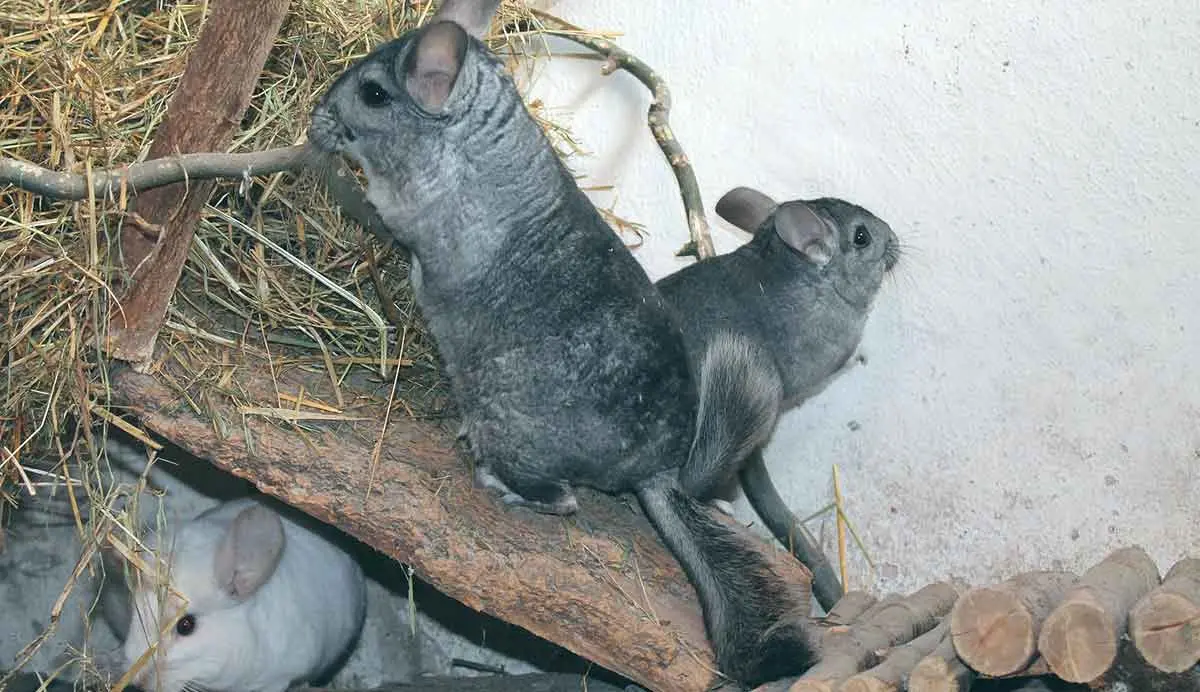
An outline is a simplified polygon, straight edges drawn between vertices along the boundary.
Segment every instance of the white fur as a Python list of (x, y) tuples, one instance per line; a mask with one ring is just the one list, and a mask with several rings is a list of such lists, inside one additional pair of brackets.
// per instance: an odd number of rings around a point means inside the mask
[[(155, 589), (155, 579), (147, 574), (134, 597), (134, 610), (125, 647), (126, 667), (132, 666), (157, 637), (163, 623), (169, 625), (154, 660), (146, 663), (135, 682), (152, 692), (178, 692), (196, 687), (243, 692), (283, 692), (293, 683), (310, 681), (329, 669), (357, 638), (365, 615), (365, 582), (360, 568), (345, 552), (292, 520), (282, 517), (285, 545), (277, 568), (258, 590), (239, 603), (217, 584), (213, 569), (216, 549), (234, 519), (243, 510), (259, 501), (248, 497), (221, 505), (180, 526), (162, 545), (161, 559), (169, 562), (170, 586), (187, 600), (186, 611), (196, 616), (195, 630), (187, 637), (176, 635), (172, 615), (178, 611), (165, 588)], [(159, 544), (152, 536), (148, 545)]]

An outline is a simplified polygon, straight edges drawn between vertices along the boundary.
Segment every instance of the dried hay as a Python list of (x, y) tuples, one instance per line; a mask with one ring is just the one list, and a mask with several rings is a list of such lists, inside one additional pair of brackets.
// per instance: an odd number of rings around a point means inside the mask
[[(384, 399), (399, 368), (396, 410), (413, 416), (440, 415), (446, 404), (432, 347), (415, 318), (406, 266), (398, 252), (375, 245), (380, 281), (374, 283), (362, 249), (372, 242), (338, 213), (312, 175), (282, 175), (220, 184), (201, 221), (159, 341), (160, 363), (207, 394), (184, 402), (203, 412), (208, 397), (233, 397), (249, 415), (264, 415), (285, 426), (305, 426), (305, 418), (344, 416), (343, 382), (376, 383)], [(0, 387), (0, 550), (5, 516), (24, 494), (65, 495), (84, 545), (82, 567), (114, 528), (122, 545), (137, 539), (122, 504), (139, 490), (117, 484), (107, 469), (103, 436), (111, 424), (146, 442), (149, 438), (110, 412), (105, 362), (98, 347), (116, 310), (121, 279), (116, 244), (124, 207), (122, 199), (59, 203), (8, 187), (0, 190), (0, 300), (7, 318), (0, 332), (5, 374)], [(142, 0), (6, 0), (0, 10), (0, 154), (58, 170), (83, 172), (143, 160), (207, 11), (207, 2), (182, 3)], [(347, 64), (382, 42), (422, 22), (434, 2), (294, 0), (231, 151), (259, 150), (302, 142), (313, 101)], [(241, 353), (267, 358), (273, 368), (302, 367), (328, 372), (329, 392), (281, 393), (276, 400), (258, 401), (240, 389), (233, 364)], [(536, 33), (510, 33), (493, 40), (515, 56), (546, 51)], [(539, 25), (520, 0), (505, 0), (498, 25)], [(565, 130), (543, 121), (562, 156), (578, 151)], [(638, 230), (610, 216), (619, 230)]]

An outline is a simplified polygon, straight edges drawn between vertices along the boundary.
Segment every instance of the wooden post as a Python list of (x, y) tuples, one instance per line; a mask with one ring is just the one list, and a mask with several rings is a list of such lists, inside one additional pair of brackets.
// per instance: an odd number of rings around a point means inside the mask
[[(248, 106), (253, 91), (288, 8), (289, 0), (210, 0), (211, 9), (167, 109), (166, 119), (156, 132), (148, 155), (151, 159), (175, 154), (222, 150), (228, 145)], [(121, 310), (114, 311), (108, 347), (111, 356), (143, 367), (152, 357), (154, 345), (189, 249), (196, 224), (215, 184), (211, 181), (189, 181), (147, 191), (137, 196), (133, 209), (142, 219), (162, 229), (156, 238), (148, 235), (144, 225), (125, 223), (120, 236), (123, 262), (132, 279), (121, 299)]]

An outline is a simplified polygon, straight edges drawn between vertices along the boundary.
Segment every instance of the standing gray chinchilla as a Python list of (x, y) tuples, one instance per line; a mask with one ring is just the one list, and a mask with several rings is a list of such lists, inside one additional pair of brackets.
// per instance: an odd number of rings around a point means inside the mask
[[(497, 58), (480, 42), (499, 0), (445, 0), (430, 23), (374, 50), (339, 77), (314, 110), (308, 138), (319, 150), (354, 157), (368, 176), (367, 197), (396, 239), (413, 253), (415, 295), (436, 341), (462, 417), (461, 433), (474, 454), (477, 482), (498, 492), (505, 503), (551, 513), (575, 512), (574, 484), (615, 494), (632, 491), (697, 590), (721, 672), (749, 686), (801, 673), (815, 661), (807, 608), (753, 546), (711, 515), (685, 480), (689, 468), (726, 467), (750, 450), (741, 440), (756, 440), (773, 420), (778, 390), (758, 388), (748, 376), (747, 345), (737, 338), (717, 339), (706, 354), (699, 387), (691, 377), (681, 333), (647, 275), (564, 168)], [(701, 443), (708, 425), (727, 410), (742, 411), (743, 429), (724, 428), (718, 436), (732, 434), (732, 448)]]
[[(781, 205), (759, 191), (743, 187), (728, 191), (716, 205), (717, 214), (755, 237), (734, 252), (698, 262), (660, 280), (656, 285), (664, 298), (673, 306), (695, 369), (711, 343), (731, 330), (757, 346), (765, 377), (777, 382), (782, 392), (777, 415), (796, 407), (826, 387), (849, 364), (860, 343), (863, 329), (885, 273), (891, 270), (900, 255), (898, 241), (890, 226), (859, 206), (834, 198), (788, 201)], [(739, 477), (748, 500), (774, 535), (814, 572), (814, 593), (823, 607), (830, 608), (842, 594), (842, 586), (816, 542), (798, 523), (775, 489), (762, 457), (762, 448), (771, 434), (770, 428), (747, 458)], [(714, 491), (729, 477), (709, 478), (706, 487)]]

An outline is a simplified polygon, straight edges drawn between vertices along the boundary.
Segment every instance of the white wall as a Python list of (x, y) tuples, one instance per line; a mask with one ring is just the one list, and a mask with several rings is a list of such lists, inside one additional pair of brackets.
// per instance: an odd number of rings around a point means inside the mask
[[(1185, 552), (1200, 553), (1200, 195), (1200, 50), (1200, 6), (1194, 0), (972, 3), (703, 0), (560, 0), (553, 12), (585, 27), (623, 32), (618, 41), (662, 72), (674, 92), (673, 126), (695, 165), (720, 252), (744, 242), (711, 213), (722, 192), (746, 183), (779, 197), (841, 196), (862, 204), (890, 222), (910, 249), (876, 306), (863, 347), (870, 361), (785, 420), (766, 456), (783, 492), (801, 514), (819, 508), (831, 499), (831, 464), (840, 464), (848, 510), (879, 568), (874, 576), (855, 558), (852, 585), (907, 590), (952, 574), (978, 583), (1024, 569), (1060, 566), (1082, 570), (1111, 549), (1136, 542), (1151, 551), (1163, 569)], [(648, 225), (651, 235), (638, 255), (654, 279), (683, 265), (671, 256), (687, 235), (673, 178), (643, 124), (648, 94), (628, 76), (599, 77), (595, 62), (555, 60), (534, 87), (595, 156), (575, 163), (594, 183), (617, 186), (616, 212)], [(598, 192), (596, 203), (608, 206), (614, 196)]]

